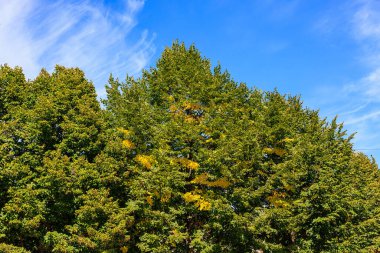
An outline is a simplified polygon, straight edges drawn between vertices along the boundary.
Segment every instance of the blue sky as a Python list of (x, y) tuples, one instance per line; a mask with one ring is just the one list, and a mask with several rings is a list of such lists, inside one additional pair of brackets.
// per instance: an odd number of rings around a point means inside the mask
[(177, 39), (188, 44), (195, 43), (204, 56), (211, 59), (213, 64), (219, 63), (229, 71), (235, 80), (263, 90), (273, 90), (276, 86), (280, 92), (295, 95), (301, 95), (306, 107), (320, 110), (321, 117), (333, 118), (336, 114), (349, 133), (357, 132), (354, 142), (356, 148), (380, 160), (380, 0), (333, 0), (327, 1), (311, 0), (174, 0), (64, 1), (30, 0), (0, 0), (0, 63), (22, 66), (27, 77), (33, 79), (42, 67), (51, 71), (55, 64), (81, 67), (94, 83), (100, 96), (104, 96), (104, 86), (111, 72), (122, 80), (128, 74), (138, 76), (142, 69), (153, 66), (163, 49)]

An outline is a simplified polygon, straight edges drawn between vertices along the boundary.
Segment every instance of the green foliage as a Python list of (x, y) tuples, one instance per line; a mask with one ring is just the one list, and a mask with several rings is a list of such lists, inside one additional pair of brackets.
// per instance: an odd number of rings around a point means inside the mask
[(24, 249), (25, 248), (17, 247), (12, 245), (1, 243), (0, 246), (0, 252), (3, 253), (29, 253), (31, 252)]
[(281, 94), (277, 91), (264, 92), (233, 81), (229, 74), (217, 66), (212, 71), (210, 61), (202, 57), (196, 48), (175, 42), (170, 48), (166, 48), (156, 66), (144, 71), (140, 79), (127, 77), (124, 83), (110, 76), (103, 110), (97, 100), (94, 88), (79, 69), (59, 66), (50, 74), (43, 70), (35, 80), (26, 81), (21, 69), (0, 66), (0, 252), (378, 252), (380, 248), (379, 170), (375, 162), (364, 155), (353, 150), (351, 139), (335, 118), (331, 123), (320, 118), (318, 112), (303, 107), (300, 98)]

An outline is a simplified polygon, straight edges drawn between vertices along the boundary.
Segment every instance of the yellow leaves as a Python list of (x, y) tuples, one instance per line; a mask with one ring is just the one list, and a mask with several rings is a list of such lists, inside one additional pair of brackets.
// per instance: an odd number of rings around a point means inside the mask
[(282, 207), (284, 208), (289, 207), (289, 203), (283, 200), (277, 200), (273, 202), (274, 203), (270, 202), (277, 208), (278, 207)]
[(146, 197), (146, 199), (149, 205), (152, 206), (153, 206), (153, 200), (152, 195), (151, 197), (150, 195)]
[(290, 143), (295, 141), (294, 140), (293, 138), (287, 138), (287, 137), (282, 140), (282, 141), (286, 143)]
[(130, 135), (131, 135), (132, 131), (125, 129), (121, 128), (117, 128), (117, 132), (118, 131), (124, 135), (126, 137)]
[(163, 194), (162, 195), (160, 199), (161, 202), (164, 203), (168, 202), (169, 201), (171, 197), (171, 193), (169, 192), (167, 192)]
[(199, 168), (199, 164), (197, 162), (189, 160), (188, 160), (184, 161), (185, 168), (186, 167), (193, 170), (197, 170)]
[(184, 120), (185, 120), (186, 123), (191, 123), (196, 122), (196, 120), (193, 116), (189, 115), (186, 115)]
[(176, 237), (180, 236), (180, 232), (176, 229), (175, 229), (171, 231), (171, 234)]
[(202, 117), (202, 113), (201, 106), (200, 105), (196, 103), (192, 103), (188, 101), (186, 101), (181, 104), (171, 104), (169, 107), (168, 111), (173, 114), (174, 117), (182, 118), (186, 123), (199, 123)]
[(153, 206), (154, 200), (155, 199), (161, 200), (159, 201), (162, 203), (168, 203), (171, 198), (171, 192), (167, 191), (167, 190), (160, 194), (156, 189), (153, 193), (148, 192), (148, 196), (146, 198), (147, 203), (151, 206)]
[(185, 158), (177, 158), (173, 160), (172, 160), (171, 164), (178, 163), (187, 168), (188, 169), (192, 170), (196, 170), (200, 167), (199, 163), (196, 162)]
[(76, 241), (79, 245), (92, 249), (96, 248), (97, 244), (92, 241), (91, 240), (90, 238), (82, 236), (78, 236), (76, 239)]
[(285, 208), (289, 206), (289, 203), (283, 199), (286, 197), (286, 193), (282, 192), (273, 191), (275, 192), (270, 196), (267, 197), (267, 199), (273, 206), (277, 208), (278, 207), (283, 207)]
[(124, 246), (120, 248), (120, 251), (123, 253), (127, 253), (128, 251), (128, 247)]
[(203, 173), (199, 175), (192, 180), (191, 183), (206, 184), (206, 185), (210, 182), (206, 179), (208, 179), (208, 177), (207, 173)]
[[(135, 144), (133, 142), (128, 139), (124, 139), (122, 142), (122, 147), (129, 149), (133, 149), (135, 148)], [(117, 128), (117, 132), (118, 130), (121, 134), (122, 132), (123, 137), (126, 138), (130, 137), (132, 133), (132, 131), (125, 129), (121, 128)]]
[(192, 192), (188, 192), (184, 194), (183, 197), (186, 202), (194, 202), (199, 200), (200, 198), (201, 200), (201, 196), (197, 194), (193, 194)]
[(279, 148), (273, 148), (273, 150), (274, 154), (275, 154), (281, 157), (282, 156), (286, 154), (286, 150)]
[(199, 104), (192, 103), (188, 101), (184, 101), (186, 102), (183, 102), (183, 106), (184, 110), (199, 110), (201, 108)]
[(175, 98), (171, 95), (168, 96), (168, 101), (170, 102), (174, 102), (175, 100)]
[(135, 144), (129, 140), (123, 140), (122, 142), (122, 146), (125, 148), (129, 149), (133, 149), (135, 148)]
[(181, 105), (178, 106), (174, 104), (171, 104), (169, 107), (169, 111), (175, 113), (182, 113), (182, 114), (186, 112), (186, 111), (190, 111), (197, 110), (201, 109), (201, 106), (197, 104), (186, 101), (182, 103), (182, 107)]
[(207, 211), (211, 209), (211, 203), (207, 201), (203, 200), (201, 200), (198, 202), (199, 206), (199, 210), (204, 211), (202, 210)]
[(203, 174), (199, 175), (192, 180), (191, 183), (205, 185), (211, 187), (216, 187), (227, 188), (229, 187), (231, 183), (229, 182), (224, 178), (219, 179), (215, 181), (209, 181), (208, 179), (209, 177), (207, 173), (201, 173)]
[(211, 209), (211, 203), (205, 200), (201, 195), (190, 192), (188, 192), (183, 195), (184, 200), (189, 203), (194, 202), (194, 205), (201, 211), (207, 211)]
[(273, 149), (271, 148), (264, 148), (263, 151), (265, 154), (273, 154)]
[[(287, 152), (288, 151), (284, 149), (279, 147), (267, 147), (262, 149), (263, 153), (268, 154), (274, 154), (281, 157), (285, 155)], [(295, 140), (296, 139), (286, 137), (286, 138), (283, 139), (277, 142), (277, 145), (283, 146), (289, 143), (293, 143)]]
[(264, 148), (263, 151), (265, 154), (275, 154), (281, 157), (285, 155), (286, 154), (286, 150), (279, 148)]
[(229, 187), (231, 183), (229, 182), (224, 178), (220, 179), (219, 179), (213, 182), (208, 183), (212, 186), (216, 187), (227, 188)]
[(213, 138), (210, 138), (205, 141), (207, 143), (212, 143), (214, 141)]
[(153, 163), (154, 163), (154, 160), (152, 156), (144, 155), (137, 155), (135, 159), (137, 163), (138, 162), (141, 165), (148, 169), (150, 169), (151, 168)]
[(170, 105), (169, 110), (169, 111), (173, 113), (176, 112), (177, 112), (178, 108), (174, 105)]

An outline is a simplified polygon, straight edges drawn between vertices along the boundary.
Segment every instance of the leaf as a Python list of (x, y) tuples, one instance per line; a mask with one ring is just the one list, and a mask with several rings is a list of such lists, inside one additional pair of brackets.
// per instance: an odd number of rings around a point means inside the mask
[(154, 161), (153, 157), (152, 156), (144, 155), (137, 155), (135, 159), (137, 162), (146, 168), (149, 169), (151, 168)]
[(122, 146), (128, 149), (133, 149), (135, 148), (135, 144), (129, 140), (123, 140), (122, 142)]

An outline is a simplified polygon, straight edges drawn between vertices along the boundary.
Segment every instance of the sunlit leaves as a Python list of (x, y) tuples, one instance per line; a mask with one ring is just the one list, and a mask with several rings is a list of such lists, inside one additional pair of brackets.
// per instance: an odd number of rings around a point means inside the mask
[(18, 247), (13, 245), (2, 243), (0, 245), (0, 252), (15, 253), (29, 253), (31, 252), (25, 249), (26, 248)]
[(194, 178), (191, 182), (191, 183), (203, 185), (211, 187), (218, 187), (225, 188), (229, 187), (231, 183), (229, 182), (224, 178), (215, 180), (216, 181), (210, 181), (208, 180), (209, 176), (207, 173), (202, 173)]
[(204, 199), (201, 195), (192, 192), (188, 192), (184, 194), (183, 197), (185, 201), (191, 203), (193, 202), (196, 207), (201, 211), (207, 211), (211, 209), (211, 203)]
[(273, 191), (275, 192), (271, 195), (267, 197), (268, 201), (275, 207), (288, 207), (289, 205), (285, 198), (286, 197), (286, 193), (282, 192)]
[(380, 248), (380, 189), (380, 176), (376, 163), (352, 150), (351, 139), (336, 118), (330, 123), (320, 118), (318, 112), (303, 107), (300, 98), (281, 94), (277, 91), (267, 92), (249, 88), (243, 83), (236, 83), (218, 64), (212, 72), (210, 61), (202, 57), (196, 48), (175, 42), (171, 47), (166, 48), (156, 65), (143, 73), (140, 78), (126, 77), (124, 83), (110, 76), (106, 98), (102, 102), (104, 106), (100, 107), (92, 84), (79, 69), (59, 66), (50, 74), (44, 69), (35, 80), (25, 80), (21, 68), (0, 67), (0, 251), (9, 252), (294, 252), (377, 252)]
[(135, 146), (133, 142), (129, 140), (123, 140), (122, 143), (123, 147), (128, 148), (126, 149), (131, 149), (135, 148)]
[(152, 156), (146, 155), (137, 155), (135, 159), (139, 164), (143, 166), (147, 169), (151, 169), (152, 166), (154, 162), (154, 158)]
[(153, 206), (153, 199), (151, 195), (147, 196), (146, 199), (147, 203), (151, 206)]
[(174, 158), (176, 159), (172, 159), (172, 163), (177, 163), (188, 169), (192, 170), (196, 170), (200, 167), (199, 163), (196, 162), (185, 158)]

